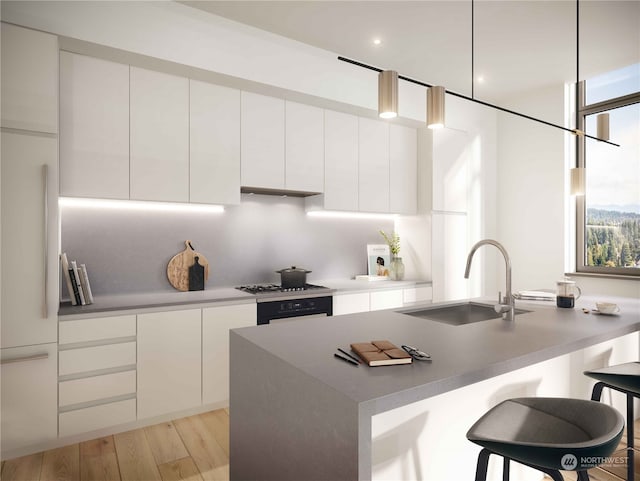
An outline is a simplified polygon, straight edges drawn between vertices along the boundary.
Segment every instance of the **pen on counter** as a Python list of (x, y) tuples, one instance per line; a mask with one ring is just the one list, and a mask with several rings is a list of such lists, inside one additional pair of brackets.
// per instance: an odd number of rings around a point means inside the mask
[(334, 356), (344, 361), (352, 364), (356, 366), (357, 368), (359, 365), (359, 364), (351, 359), (348, 358), (336, 353), (334, 353)]
[(361, 363), (360, 359), (357, 358), (348, 352), (340, 348), (337, 350), (344, 354), (348, 357), (353, 360), (359, 364)]

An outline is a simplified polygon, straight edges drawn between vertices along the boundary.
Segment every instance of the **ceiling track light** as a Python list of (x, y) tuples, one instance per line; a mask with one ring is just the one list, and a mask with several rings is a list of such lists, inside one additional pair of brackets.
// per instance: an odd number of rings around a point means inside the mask
[(444, 127), (445, 119), (445, 88), (441, 86), (433, 86), (427, 90), (427, 127), (431, 129), (435, 129)]
[(397, 117), (398, 113), (398, 73), (395, 71), (389, 70), (379, 71), (378, 78), (378, 109), (379, 117), (387, 119)]
[[(576, 129), (572, 129), (537, 118), (508, 109), (487, 102), (472, 98), (450, 90), (446, 90), (446, 94), (450, 95), (475, 103), (504, 112), (568, 132), (575, 135), (579, 133)], [(346, 57), (338, 56), (338, 60), (377, 72), (382, 72), (383, 70)], [(429, 88), (435, 86), (430, 84), (398, 74), (398, 79), (406, 81), (418, 85)], [(610, 141), (601, 139), (597, 137), (586, 134), (584, 134), (585, 137), (601, 141), (620, 148), (620, 145)]]
[(585, 195), (586, 185), (586, 169), (581, 167), (575, 167), (570, 170), (570, 194), (576, 196), (581, 196)]
[(609, 113), (602, 113), (597, 115), (597, 138), (607, 141), (610, 139)]

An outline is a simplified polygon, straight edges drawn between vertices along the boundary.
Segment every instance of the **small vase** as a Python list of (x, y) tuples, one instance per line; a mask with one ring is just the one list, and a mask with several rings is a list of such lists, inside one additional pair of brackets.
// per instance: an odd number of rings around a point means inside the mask
[(405, 267), (402, 261), (402, 257), (393, 257), (390, 262), (389, 274), (390, 280), (404, 280)]

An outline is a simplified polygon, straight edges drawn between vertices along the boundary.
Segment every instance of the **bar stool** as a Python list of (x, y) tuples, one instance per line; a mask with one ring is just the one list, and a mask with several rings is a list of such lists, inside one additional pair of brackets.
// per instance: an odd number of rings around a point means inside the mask
[(640, 397), (640, 362), (630, 362), (595, 370), (585, 371), (584, 374), (599, 381), (593, 387), (591, 399), (595, 401), (600, 401), (602, 392), (605, 387), (626, 394), (627, 416), (627, 481), (634, 481), (634, 397)]
[(555, 481), (564, 481), (560, 470), (574, 470), (578, 472), (578, 480), (589, 480), (587, 470), (600, 464), (616, 450), (624, 428), (624, 419), (617, 411), (608, 405), (588, 400), (561, 398), (543, 398), (531, 397), (506, 400), (488, 411), (467, 431), (467, 439), (483, 447), (478, 457), (475, 481), (486, 481), (489, 456), (494, 453), (503, 457), (503, 480), (509, 481), (509, 461), (513, 460), (548, 474)]

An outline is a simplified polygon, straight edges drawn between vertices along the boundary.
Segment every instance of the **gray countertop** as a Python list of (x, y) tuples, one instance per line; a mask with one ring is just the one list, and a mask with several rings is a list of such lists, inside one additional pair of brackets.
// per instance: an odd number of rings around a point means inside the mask
[(58, 314), (59, 319), (66, 320), (103, 314), (112, 315), (117, 311), (125, 311), (129, 310), (138, 311), (147, 309), (166, 308), (183, 308), (190, 305), (202, 305), (225, 302), (255, 302), (255, 296), (233, 288), (213, 288), (200, 291), (183, 292), (179, 291), (128, 294), (109, 296), (94, 296), (94, 303), (86, 306), (72, 306), (70, 302), (61, 304)]
[[(256, 296), (236, 289), (232, 287), (222, 287), (189, 292), (169, 291), (127, 294), (108, 296), (94, 296), (94, 303), (86, 306), (72, 306), (70, 302), (60, 304), (58, 315), (60, 320), (68, 320), (99, 315), (113, 315), (122, 311), (133, 311), (138, 312), (143, 310), (164, 308), (169, 309), (185, 308), (191, 305), (195, 306), (225, 302), (256, 302)], [(412, 287), (423, 285), (431, 285), (431, 281), (378, 281), (372, 282), (343, 279), (332, 279), (330, 280), (314, 281), (314, 283), (328, 287), (336, 293), (343, 293), (378, 289), (382, 290)]]
[[(554, 303), (517, 301), (516, 307), (532, 311), (517, 315), (514, 323), (497, 319), (459, 326), (454, 326), (401, 314), (401, 309), (371, 312), (237, 329), (232, 333), (274, 356), (357, 403), (373, 414), (382, 412), (587, 347), (640, 329), (640, 300), (624, 298), (607, 299), (620, 305), (621, 314), (610, 316), (584, 313), (581, 308), (594, 309), (596, 298), (581, 298), (574, 309), (557, 309)], [(363, 365), (356, 367), (333, 357), (338, 347), (348, 350), (350, 343), (386, 339), (398, 345), (407, 344), (420, 348), (432, 356), (433, 362), (416, 362), (406, 365), (371, 367)]]

